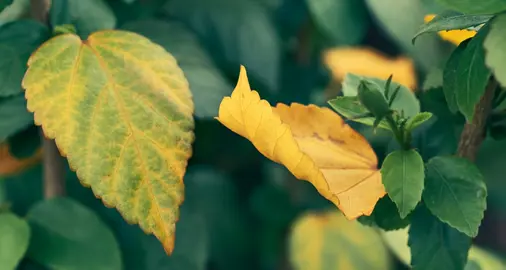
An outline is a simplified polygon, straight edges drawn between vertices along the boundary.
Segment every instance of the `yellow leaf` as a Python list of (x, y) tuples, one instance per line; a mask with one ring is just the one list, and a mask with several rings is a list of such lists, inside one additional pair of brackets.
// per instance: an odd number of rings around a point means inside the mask
[(385, 191), (381, 181), (381, 175), (377, 167), (377, 157), (368, 142), (358, 133), (346, 124), (340, 116), (327, 108), (322, 108), (312, 105), (307, 106), (295, 103), (290, 106), (279, 104), (274, 108), (265, 100), (260, 99), (258, 92), (251, 90), (245, 69), (242, 65), (237, 85), (230, 97), (225, 97), (220, 105), (218, 120), (229, 129), (251, 141), (256, 148), (265, 156), (273, 161), (284, 165), (296, 178), (309, 181), (314, 185), (321, 195), (328, 199), (338, 206), (349, 219), (353, 219), (365, 214), (370, 215), (378, 199), (385, 195)]
[(290, 260), (295, 270), (384, 270), (390, 269), (391, 264), (387, 249), (383, 243), (380, 235), (371, 227), (365, 226), (356, 221), (348, 221), (343, 215), (336, 211), (330, 211), (322, 213), (310, 213), (301, 217), (295, 222), (290, 235), (290, 245), (289, 254)]
[(9, 146), (5, 143), (0, 143), (0, 176), (10, 176), (18, 173), (40, 162), (42, 152), (39, 148), (34, 155), (28, 158), (18, 159), (12, 156), (9, 150)]
[[(463, 41), (476, 35), (476, 31), (471, 30), (467, 30), (462, 30), (439, 31), (438, 34), (442, 39), (450, 42), (456, 45), (458, 45)], [(434, 19), (436, 15), (432, 14), (431, 14), (424, 16), (424, 20), (426, 24), (427, 23)]]
[(28, 60), (28, 69), (22, 82), (29, 111), (34, 112), (35, 124), (41, 125), (47, 137), (54, 138), (61, 153), (67, 157), (71, 168), (75, 170), (83, 185), (91, 187), (95, 195), (103, 200), (104, 204), (118, 209), (128, 223), (138, 223), (145, 232), (154, 234), (162, 243), (167, 253), (171, 254), (174, 244), (175, 224), (179, 217), (179, 206), (183, 200), (183, 178), (192, 149), (194, 121), (192, 115), (194, 109), (188, 83), (175, 59), (162, 48), (141, 35), (125, 31), (106, 30), (92, 33), (85, 42), (73, 34), (59, 35), (46, 42)]
[(413, 61), (409, 58), (405, 57), (390, 58), (383, 54), (371, 48), (341, 47), (328, 50), (324, 52), (323, 59), (325, 65), (331, 72), (335, 81), (342, 81), (348, 73), (370, 77), (375, 77), (381, 79), (386, 79), (393, 73), (392, 80), (413, 90), (416, 88), (417, 82)]

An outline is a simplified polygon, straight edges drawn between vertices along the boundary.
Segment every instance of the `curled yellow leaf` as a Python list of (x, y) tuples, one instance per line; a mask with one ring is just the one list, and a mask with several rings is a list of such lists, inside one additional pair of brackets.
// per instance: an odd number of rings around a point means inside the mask
[(417, 82), (413, 61), (409, 58), (405, 57), (390, 58), (376, 50), (369, 48), (342, 47), (330, 49), (324, 52), (323, 59), (325, 65), (331, 72), (334, 80), (341, 82), (348, 73), (370, 77), (376, 77), (380, 79), (386, 79), (393, 73), (392, 80), (413, 90), (416, 88)]
[(0, 176), (10, 176), (18, 173), (34, 165), (40, 161), (42, 152), (39, 148), (34, 155), (30, 157), (21, 159), (16, 158), (11, 155), (8, 144), (2, 143), (0, 146)]
[[(439, 31), (438, 34), (442, 39), (450, 42), (456, 45), (458, 45), (462, 42), (467, 39), (475, 36), (476, 35), (476, 31), (468, 30), (462, 30)], [(431, 21), (435, 18), (436, 14), (429, 14), (424, 17), (424, 22), (427, 23)]]
[(311, 105), (306, 106), (301, 104), (293, 103), (289, 106), (282, 104), (273, 107), (265, 100), (261, 99), (257, 91), (251, 90), (245, 69), (242, 65), (238, 82), (230, 97), (225, 97), (220, 105), (218, 120), (229, 129), (251, 141), (258, 151), (271, 160), (285, 166), (296, 178), (308, 181), (314, 185), (320, 194), (332, 202), (350, 219), (371, 214), (378, 199), (384, 196), (385, 192), (380, 173), (377, 167), (377, 158), (373, 150), (364, 137), (347, 125), (340, 116), (329, 109)]

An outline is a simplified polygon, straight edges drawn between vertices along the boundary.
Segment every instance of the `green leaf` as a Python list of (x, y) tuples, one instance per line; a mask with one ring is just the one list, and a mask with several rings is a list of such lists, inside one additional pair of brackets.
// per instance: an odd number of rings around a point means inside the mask
[(372, 214), (369, 216), (362, 216), (358, 218), (359, 222), (365, 225), (378, 227), (385, 231), (389, 231), (396, 230), (404, 228), (410, 224), (410, 215), (405, 218), (401, 218), (399, 212), (395, 203), (391, 200), (389, 196), (383, 196), (376, 204)]
[(0, 12), (4, 10), (4, 8), (5, 8), (10, 5), (11, 5), (13, 0), (0, 0)]
[(223, 75), (219, 69), (217, 69), (210, 57), (200, 44), (197, 37), (187, 28), (183, 24), (176, 22), (166, 22), (161, 20), (151, 19), (126, 23), (121, 28), (125, 30), (136, 32), (145, 36), (164, 47), (170, 53), (175, 57), (189, 82), (192, 93), (194, 97), (195, 109), (195, 115), (200, 118), (209, 118), (218, 115), (218, 109), (221, 101), (224, 96), (230, 95), (233, 88)]
[(246, 211), (242, 208), (238, 190), (233, 184), (232, 179), (230, 179), (224, 174), (210, 167), (204, 166), (190, 167), (184, 179), (185, 183), (185, 200), (184, 205), (198, 212), (203, 218), (206, 224), (209, 237), (209, 261), (219, 269), (249, 269), (252, 259), (254, 238), (252, 222), (246, 214)]
[(373, 16), (377, 21), (382, 30), (407, 54), (413, 58), (418, 66), (423, 70), (427, 70), (438, 65), (447, 54), (447, 50), (438, 36), (434, 35), (427, 35), (417, 40), (416, 46), (413, 46), (411, 40), (418, 31), (420, 26), (424, 23), (424, 16), (429, 13), (424, 7), (423, 3), (419, 0), (415, 1), (399, 0), (365, 0)]
[(348, 221), (339, 211), (329, 211), (321, 213), (308, 213), (302, 216), (295, 222), (291, 231), (289, 246), (289, 257), (294, 270), (301, 270), (312, 269), (316, 270), (339, 269), (371, 269), (384, 270), (391, 269), (390, 262), (387, 251), (381, 240), (377, 232), (373, 229), (362, 225), (356, 221)]
[(30, 228), (27, 222), (24, 220), (11, 213), (0, 213), (0, 258), (1, 268), (4, 270), (14, 270), (24, 256), (26, 251), (27, 251), (30, 239)]
[(340, 45), (352, 45), (360, 43), (364, 38), (367, 33), (369, 25), (369, 20), (367, 16), (367, 10), (362, 1), (350, 0), (306, 0), (310, 12), (314, 21), (323, 32), (330, 37), (333, 42)]
[(34, 125), (32, 125), (27, 128), (9, 137), (7, 140), (9, 147), (10, 154), (17, 159), (21, 159), (30, 157), (36, 153), (37, 149), (39, 149), (41, 144), (41, 140), (40, 131), (38, 127)]
[[(390, 88), (393, 90), (400, 86), (399, 92), (395, 100), (392, 104), (391, 108), (398, 111), (404, 111), (404, 115), (408, 117), (414, 116), (420, 112), (420, 106), (419, 102), (411, 90), (404, 86), (392, 81)], [(353, 74), (347, 74), (344, 80), (342, 85), (342, 89), (344, 96), (356, 96), (358, 92), (358, 87), (361, 80), (365, 80), (371, 84), (376, 86), (375, 88), (382, 91), (383, 95), (384, 93), (386, 80), (371, 77), (361, 76)]]
[(438, 67), (434, 67), (429, 70), (426, 76), (422, 86), (422, 90), (425, 91), (436, 88), (439, 88), (443, 86), (443, 69), (442, 69)]
[(14, 21), (24, 17), (29, 16), (30, 10), (30, 0), (11, 0), (9, 5), (4, 8), (0, 13), (0, 26), (6, 23)]
[(418, 127), (430, 119), (433, 115), (432, 113), (428, 112), (421, 112), (410, 118), (409, 119), (406, 124), (406, 129), (409, 133), (410, 132)]
[(51, 269), (60, 270), (72, 269), (77, 270), (87, 270), (91, 269), (108, 270), (122, 269), (120, 249), (112, 232), (94, 212), (77, 202), (67, 198), (56, 198), (39, 202), (28, 212), (27, 217), (32, 229), (32, 238), (28, 252), (28, 256), (33, 260)]
[(459, 79), (466, 79), (464, 78), (458, 78), (458, 70), (460, 65), (460, 61), (465, 53), (467, 47), (470, 40), (462, 41), (459, 46), (453, 51), (445, 66), (443, 74), (443, 89), (446, 100), (449, 108), (452, 113), (455, 113), (459, 111), (459, 107), (457, 103), (457, 99), (456, 94), (459, 90)]
[[(371, 126), (373, 126), (375, 119), (374, 117), (366, 117), (354, 118), (368, 113), (368, 111), (360, 102), (356, 96), (339, 96), (334, 99), (328, 101), (329, 105), (337, 112), (346, 118), (356, 122)], [(388, 130), (392, 130), (388, 123), (383, 119), (377, 127)]]
[(471, 14), (492, 14), (499, 13), (502, 11), (506, 10), (506, 1), (502, 0), (480, 0), (479, 3), (474, 0), (437, 0), (438, 3), (447, 8), (464, 13)]
[(278, 35), (274, 24), (264, 6), (255, 0), (173, 0), (167, 2), (164, 9), (168, 14), (190, 26), (197, 34), (212, 55), (218, 60), (219, 65), (232, 74), (236, 73), (240, 65), (248, 67), (248, 75), (257, 80), (275, 93), (279, 90), (281, 51), (281, 41)]
[(160, 244), (154, 236), (142, 236), (142, 243), (146, 256), (145, 263), (145, 270), (157, 270), (161, 269), (180, 270), (206, 270), (209, 253), (209, 245), (208, 232), (206, 226), (206, 221), (202, 215), (196, 210), (183, 205), (181, 208), (181, 218), (178, 224), (178, 229), (176, 235), (175, 249), (171, 256), (167, 256)]
[(116, 18), (114, 14), (107, 4), (102, 0), (88, 0), (84, 1), (80, 0), (52, 0), (50, 12), (50, 22), (53, 26), (68, 24), (73, 24), (76, 28), (78, 33), (81, 38), (85, 38), (92, 33), (99, 30), (114, 29), (116, 25)]
[(21, 82), (26, 69), (26, 63), (31, 53), (45, 41), (49, 36), (49, 31), (45, 26), (35, 21), (29, 20), (19, 20), (0, 26), (0, 55), (3, 55), (0, 59), (0, 97), (4, 97), (19, 94), (21, 94)]
[(396, 203), (401, 218), (405, 218), (416, 206), (421, 199), (424, 186), (424, 163), (421, 157), (416, 150), (412, 149), (413, 150), (405, 150), (395, 151), (389, 154), (384, 161), (381, 168), (382, 180), (389, 197)]
[(33, 124), (33, 114), (29, 112), (26, 107), (26, 101), (23, 95), (21, 94), (6, 98), (0, 98), (0, 142)]
[(476, 262), (472, 260), (469, 260), (466, 265), (465, 268), (465, 270), (481, 270), (481, 269), (480, 265)]
[(130, 31), (99, 31), (89, 36), (86, 42), (81, 41), (78, 36), (70, 34), (56, 36), (42, 46), (29, 60), (29, 67), (23, 81), (29, 110), (35, 112), (46, 136), (55, 139), (61, 154), (68, 157), (69, 163), (85, 186), (91, 186), (95, 194), (111, 207), (116, 207), (129, 223), (138, 223), (144, 231), (155, 234), (169, 253), (173, 250), (175, 223), (179, 214), (178, 208), (183, 199), (183, 177), (188, 160), (191, 155), (191, 145), (194, 139), (193, 104), (187, 82), (175, 59), (162, 48), (141, 36)]
[(466, 15), (458, 12), (452, 11), (446, 11), (437, 15), (434, 19), (427, 23), (422, 25), (419, 30), (415, 35), (412, 40), (413, 44), (417, 37), (423, 34), (428, 33), (433, 33), (435, 32), (461, 29), (465, 29), (483, 24), (489, 21), (492, 17), (492, 15)]
[(504, 50), (504, 46), (506, 43), (506, 37), (504, 34), (504, 30), (506, 27), (506, 14), (501, 14), (494, 18), (490, 23), (490, 29), (488, 34), (484, 41), (483, 45), (485, 49), (485, 60), (486, 64), (493, 72), (495, 78), (502, 86), (506, 86), (506, 51)]
[(414, 270), (437, 269), (463, 269), (466, 263), (469, 249), (471, 245), (471, 239), (464, 234), (441, 222), (429, 212), (426, 208), (422, 207), (414, 212), (412, 219), (412, 223), (410, 227), (408, 244), (411, 250), (411, 264)]
[(478, 229), (483, 218), (486, 205), (487, 190), (483, 177), (477, 167), (472, 163), (466, 159), (455, 157), (441, 157), (440, 156), (431, 159), (426, 165), (425, 188), (423, 194), (423, 199), (428, 209), (441, 220), (460, 231), (474, 238), (478, 233)]
[(456, 99), (459, 109), (466, 118), (467, 122), (471, 122), (474, 114), (474, 109), (483, 94), (491, 76), (491, 72), (485, 65), (485, 52), (483, 46), (483, 42), (488, 32), (488, 26), (484, 26), (477, 34), (467, 45), (464, 52), (461, 54), (456, 74), (457, 86), (454, 90), (456, 95)]

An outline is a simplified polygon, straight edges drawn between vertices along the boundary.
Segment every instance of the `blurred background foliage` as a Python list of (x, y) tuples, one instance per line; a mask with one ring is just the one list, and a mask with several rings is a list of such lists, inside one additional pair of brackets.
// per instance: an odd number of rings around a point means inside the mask
[[(434, 35), (424, 35), (412, 46), (411, 39), (428, 14), (440, 12), (442, 8), (430, 0), (53, 0), (49, 20), (52, 26), (73, 23), (82, 38), (94, 31), (115, 28), (137, 32), (150, 38), (175, 56), (189, 81), (196, 108), (196, 141), (185, 179), (185, 198), (177, 228), (175, 251), (171, 257), (166, 256), (161, 245), (153, 236), (144, 234), (137, 225), (128, 225), (116, 210), (105, 207), (88, 188), (81, 186), (74, 172), (66, 168), (68, 198), (59, 199), (57, 203), (42, 201), (42, 167), (40, 163), (40, 135), (35, 127), (23, 128), (14, 136), (3, 139), (0, 126), (0, 167), (0, 212), (6, 208), (29, 221), (32, 231), (28, 253), (16, 269), (109, 269), (150, 270), (161, 269), (182, 270), (293, 269), (297, 270), (364, 269), (407, 269), (410, 256), (407, 247), (407, 228), (386, 233), (361, 223), (396, 228), (406, 226), (388, 215), (393, 203), (386, 197), (379, 202), (372, 216), (351, 222), (344, 219), (337, 208), (320, 196), (309, 183), (297, 180), (285, 169), (261, 156), (248, 141), (231, 132), (215, 120), (221, 99), (232, 92), (241, 64), (246, 66), (252, 87), (273, 105), (278, 102), (326, 105), (326, 101), (341, 93), (341, 85), (347, 73), (384, 78), (391, 74), (417, 96), (422, 110), (433, 112), (436, 116), (416, 131), (413, 141), (425, 160), (437, 155), (453, 154), (464, 118), (449, 112), (441, 89), (442, 67), (455, 46)], [(487, 138), (476, 161), (486, 177), (489, 193), (488, 209), (478, 237), (471, 251), (469, 269), (501, 269), (500, 257), (506, 252), (506, 205), (503, 167), (506, 161), (506, 142)], [(29, 0), (0, 0), (0, 77), (3, 81), (0, 87), (13, 89), (13, 96), (0, 98), (0, 103), (15, 99), (24, 104), (18, 93), (27, 57), (48, 35), (47, 29), (33, 22), (25, 22), (29, 15)], [(397, 147), (389, 135), (381, 132), (374, 134), (368, 126), (354, 123), (353, 127), (360, 131), (372, 143), (381, 163), (385, 155)], [(2, 120), (33, 121), (29, 114), (1, 112)], [(9, 229), (0, 227), (2, 245), (21, 245), (29, 240), (3, 237)], [(0, 222), (7, 219), (9, 224), (17, 224), (21, 219), (9, 214), (0, 214)], [(12, 269), (5, 263), (0, 269)]]

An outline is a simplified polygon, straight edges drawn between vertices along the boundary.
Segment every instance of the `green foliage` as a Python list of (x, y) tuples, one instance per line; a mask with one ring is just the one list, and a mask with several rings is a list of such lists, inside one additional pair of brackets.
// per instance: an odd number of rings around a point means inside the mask
[(369, 21), (363, 1), (347, 0), (306, 0), (309, 9), (315, 22), (322, 30), (322, 32), (329, 36), (331, 41), (335, 44), (346, 45), (352, 45), (359, 44), (364, 38), (367, 32), (369, 25)]
[[(458, 69), (460, 65), (460, 61), (462, 57), (465, 53), (467, 46), (470, 40), (467, 40), (463, 42), (455, 49), (446, 63), (444, 70), (443, 77), (443, 88), (448, 107), (451, 112), (455, 113), (460, 110), (457, 101), (456, 92), (459, 91), (458, 86), (459, 79), (458, 74)], [(461, 80), (465, 80), (465, 78), (461, 78)]]
[(471, 241), (469, 237), (441, 222), (426, 209), (422, 207), (416, 210), (412, 218), (412, 224), (409, 230), (409, 239), (408, 243), (411, 249), (411, 264), (414, 269), (463, 269), (467, 260), (468, 251), (471, 245)]
[(33, 123), (33, 114), (27, 111), (26, 106), (26, 101), (23, 96), (20, 94), (15, 96), (4, 98), (0, 98), (0, 119), (3, 119), (0, 123), (0, 142), (20, 131), (24, 129)]
[(429, 210), (442, 221), (471, 237), (475, 237), (478, 233), (478, 229), (484, 214), (486, 207), (486, 202), (487, 190), (481, 174), (477, 167), (465, 159), (454, 157), (434, 157), (426, 164), (427, 168), (423, 198), (426, 205)]
[(424, 164), (422, 158), (416, 150), (402, 150), (398, 151), (395, 151), (389, 154), (384, 161), (381, 170), (384, 185), (387, 192), (390, 197), (396, 204), (399, 210), (400, 217), (403, 219), (416, 207), (421, 198), (424, 185)]
[(461, 12), (471, 14), (492, 14), (499, 13), (506, 10), (506, 1), (502, 0), (481, 0), (479, 4), (473, 0), (435, 0), (440, 4), (450, 9)]
[(0, 256), (0, 261), (2, 264), (2, 269), (10, 270), (14, 270), (26, 253), (30, 239), (30, 228), (25, 220), (22, 219), (11, 213), (0, 213), (0, 245), (1, 249)]

